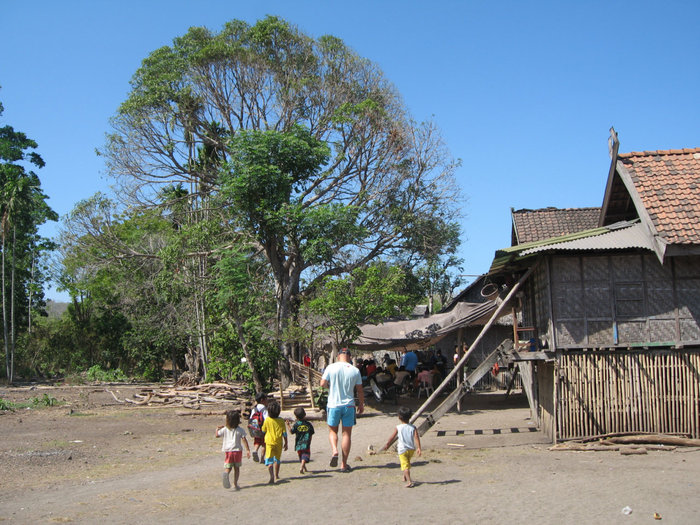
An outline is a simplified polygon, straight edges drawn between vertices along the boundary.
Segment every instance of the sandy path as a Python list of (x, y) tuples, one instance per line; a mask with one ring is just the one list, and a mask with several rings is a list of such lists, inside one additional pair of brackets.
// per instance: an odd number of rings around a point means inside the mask
[[(694, 449), (652, 452), (644, 456), (623, 456), (615, 452), (550, 452), (542, 434), (529, 431), (528, 411), (519, 399), (503, 402), (502, 394), (471, 402), (466, 414), (451, 414), (443, 419), (423, 438), (424, 456), (414, 461), (413, 476), (419, 485), (411, 490), (403, 488), (397, 460), (393, 454), (368, 455), (367, 445), (380, 446), (391, 431), (396, 417), (375, 412), (361, 419), (354, 433), (352, 472), (344, 475), (327, 466), (329, 447), (324, 423), (316, 423), (317, 437), (313, 444), (312, 474), (301, 476), (292, 452), (285, 453), (280, 484), (268, 487), (266, 468), (252, 462), (243, 463), (240, 492), (222, 489), (220, 444), (210, 436), (219, 419), (214, 417), (196, 417), (187, 422), (195, 452), (174, 459), (170, 466), (160, 462), (155, 470), (127, 474), (108, 469), (97, 479), (77, 479), (71, 482), (42, 484), (40, 478), (32, 488), (17, 491), (3, 483), (0, 499), (0, 519), (18, 523), (78, 522), (83, 523), (191, 523), (203, 520), (212, 523), (261, 523), (271, 518), (292, 524), (334, 520), (388, 524), (417, 520), (424, 523), (651, 523), (655, 512), (661, 515), (665, 523), (700, 523), (700, 452)], [(621, 514), (626, 505), (633, 509), (630, 515)], [(160, 454), (170, 454), (166, 443)]]

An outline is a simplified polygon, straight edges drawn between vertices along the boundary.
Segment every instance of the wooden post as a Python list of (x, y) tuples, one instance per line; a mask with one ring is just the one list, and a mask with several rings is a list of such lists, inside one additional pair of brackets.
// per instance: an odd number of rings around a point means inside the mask
[(308, 388), (311, 405), (311, 406), (315, 411), (316, 407), (316, 406), (313, 393), (312, 376), (311, 370), (311, 366), (309, 366), (307, 370), (307, 388)]
[(511, 309), (511, 313), (513, 320), (513, 335), (514, 347), (515, 351), (519, 351), (519, 337), (518, 328), (517, 311), (514, 305)]
[[(458, 357), (457, 362), (459, 363), (463, 354), (463, 329), (461, 326), (458, 330), (457, 339), (457, 353)], [(456, 389), (461, 390), (464, 379), (463, 369), (457, 373)], [(457, 412), (460, 413), (462, 408), (461, 404), (462, 397), (460, 397), (457, 402)], [(457, 364), (454, 365), (457, 367)]]

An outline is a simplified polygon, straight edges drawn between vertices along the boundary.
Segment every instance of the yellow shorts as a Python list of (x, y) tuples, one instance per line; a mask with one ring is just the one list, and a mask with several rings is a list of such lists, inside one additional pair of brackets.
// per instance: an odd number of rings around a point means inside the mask
[(275, 462), (280, 463), (281, 461), (281, 456), (283, 447), (281, 443), (279, 444), (266, 444), (265, 464), (269, 465)]
[(409, 470), (411, 465), (410, 461), (414, 453), (414, 449), (410, 449), (399, 455), (400, 465), (402, 471)]

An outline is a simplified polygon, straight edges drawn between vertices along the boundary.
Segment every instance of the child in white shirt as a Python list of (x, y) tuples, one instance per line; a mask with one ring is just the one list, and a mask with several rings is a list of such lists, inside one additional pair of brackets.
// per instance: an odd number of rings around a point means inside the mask
[(416, 456), (421, 456), (421, 449), (420, 438), (416, 427), (409, 423), (412, 413), (410, 408), (403, 406), (398, 409), (398, 416), (401, 424), (397, 425), (388, 441), (382, 450), (387, 450), (391, 445), (395, 438), (398, 438), (397, 447), (403, 478), (406, 483), (406, 488), (413, 488), (414, 484), (411, 478), (410, 471), (410, 461), (415, 451)]
[(242, 444), (244, 445), (247, 453), (247, 459), (251, 457), (250, 447), (246, 438), (246, 431), (240, 426), (240, 412), (232, 410), (226, 412), (226, 422), (225, 426), (218, 426), (216, 432), (216, 437), (223, 437), (222, 450), (225, 454), (225, 461), (223, 477), (223, 487), (229, 489), (231, 486), (229, 477), (232, 467), (234, 471), (234, 486), (236, 490), (240, 489), (238, 483), (240, 471), (240, 467), (242, 463)]

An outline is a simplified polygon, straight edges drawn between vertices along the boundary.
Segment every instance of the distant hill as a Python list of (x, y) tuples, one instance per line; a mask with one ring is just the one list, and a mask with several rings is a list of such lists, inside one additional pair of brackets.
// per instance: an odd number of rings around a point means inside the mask
[(50, 299), (46, 301), (46, 310), (50, 318), (60, 318), (66, 310), (69, 303), (65, 302), (57, 302)]

